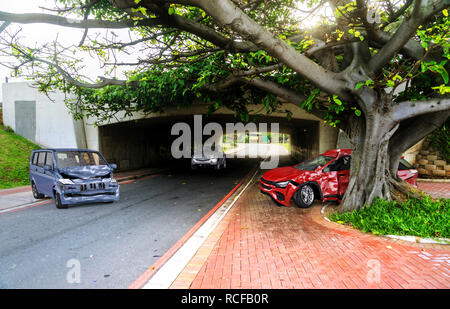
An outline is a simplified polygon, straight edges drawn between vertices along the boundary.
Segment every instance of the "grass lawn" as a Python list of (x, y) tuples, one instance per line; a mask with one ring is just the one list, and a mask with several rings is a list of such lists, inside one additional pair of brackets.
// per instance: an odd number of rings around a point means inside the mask
[(29, 161), (31, 150), (41, 148), (24, 138), (14, 133), (7, 130), (4, 126), (0, 126), (0, 189), (12, 188), (15, 187), (29, 185)]
[(329, 216), (330, 220), (343, 224), (348, 224), (364, 232), (369, 232), (380, 235), (405, 235), (418, 236), (428, 238), (450, 238), (450, 199), (439, 199), (435, 200), (427, 196), (417, 199), (410, 199), (403, 203), (391, 202), (380, 199), (378, 199), (369, 207), (365, 207), (358, 211), (349, 212), (340, 214), (334, 213)]

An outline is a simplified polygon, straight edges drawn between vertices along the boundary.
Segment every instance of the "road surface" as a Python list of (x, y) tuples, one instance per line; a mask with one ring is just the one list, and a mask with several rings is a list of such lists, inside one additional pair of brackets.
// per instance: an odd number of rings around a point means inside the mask
[[(256, 160), (228, 160), (227, 169), (222, 171), (204, 170), (191, 171), (187, 168), (173, 167), (172, 171), (166, 174), (122, 185), (120, 201), (112, 204), (93, 204), (72, 206), (65, 210), (57, 209), (53, 202), (31, 208), (0, 214), (0, 288), (126, 288), (131, 284), (174, 244), (231, 190), (256, 164)], [(183, 167), (188, 167), (190, 162), (183, 162)]]

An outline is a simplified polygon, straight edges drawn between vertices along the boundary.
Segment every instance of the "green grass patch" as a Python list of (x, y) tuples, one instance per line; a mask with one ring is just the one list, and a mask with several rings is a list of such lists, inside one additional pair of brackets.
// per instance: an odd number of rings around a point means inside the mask
[(330, 220), (343, 224), (348, 224), (364, 232), (370, 232), (377, 235), (409, 235), (430, 238), (450, 238), (450, 199), (439, 199), (435, 200), (427, 196), (417, 199), (410, 199), (405, 202), (400, 203), (393, 201), (389, 201), (378, 199), (369, 207), (365, 207), (358, 211), (348, 212), (339, 214), (335, 212), (329, 216)]
[(0, 189), (12, 188), (20, 186), (29, 185), (29, 162), (31, 150), (41, 148), (24, 138), (16, 134), (10, 129), (5, 128), (4, 126), (0, 126)]

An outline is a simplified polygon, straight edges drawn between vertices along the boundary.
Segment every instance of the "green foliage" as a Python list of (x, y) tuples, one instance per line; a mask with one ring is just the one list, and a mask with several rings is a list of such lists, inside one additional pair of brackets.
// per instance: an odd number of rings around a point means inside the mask
[[(97, 56), (102, 63), (108, 63), (105, 76), (114, 76), (113, 71), (119, 66), (113, 65), (116, 52), (142, 53), (141, 62), (129, 71), (127, 77), (130, 82), (128, 86), (110, 86), (97, 90), (79, 88), (68, 84), (54, 67), (28, 61), (34, 56), (59, 63), (76, 81), (87, 81), (77, 72), (83, 67), (77, 56), (64, 57), (55, 52), (49, 44), (48, 49), (23, 47), (24, 55), (13, 49), (12, 53), (23, 63), (29, 63), (32, 68), (32, 78), (40, 84), (39, 89), (45, 93), (55, 88), (68, 92), (75, 92), (79, 99), (67, 102), (76, 117), (95, 116), (101, 121), (109, 119), (124, 111), (126, 116), (134, 112), (161, 112), (167, 107), (188, 107), (194, 102), (210, 103), (208, 112), (212, 112), (223, 106), (231, 109), (243, 121), (249, 121), (248, 104), (261, 104), (267, 113), (274, 112), (278, 104), (275, 96), (244, 83), (214, 92), (208, 87), (219, 83), (237, 72), (247, 72), (276, 64), (280, 65), (279, 69), (263, 73), (244, 75), (249, 79), (256, 78), (275, 83), (308, 98), (300, 106), (307, 111), (320, 110), (324, 116), (323, 120), (332, 126), (336, 126), (352, 117), (364, 116), (361, 108), (356, 101), (350, 104), (332, 93), (326, 93), (280, 62), (265, 49), (244, 52), (228, 47), (220, 47), (199, 36), (167, 25), (131, 27), (132, 36), (142, 41), (138, 52), (125, 42), (119, 43), (120, 38), (106, 40), (90, 34), (80, 49)], [(379, 52), (378, 44), (372, 44), (362, 21), (356, 0), (337, 4), (334, 11), (313, 28), (309, 28), (307, 14), (298, 14), (306, 8), (319, 15), (324, 1), (314, 0), (235, 1), (250, 18), (301, 53), (305, 53), (320, 41), (331, 46), (323, 51), (333, 51), (336, 67), (342, 70), (349, 66), (345, 45), (357, 41), (368, 42), (370, 54), (374, 55)], [(439, 53), (440, 60), (429, 60), (428, 56), (418, 61), (409, 57), (403, 53), (395, 55), (387, 65), (370, 79), (357, 81), (355, 91), (365, 86), (380, 91), (390, 88), (394, 90), (401, 84), (408, 84), (407, 89), (393, 98), (397, 101), (406, 100), (423, 100), (433, 96), (450, 94), (449, 79), (447, 70), (450, 57), (450, 21), (447, 10), (443, 10), (418, 30), (415, 38), (423, 47), (428, 55)], [(149, 18), (179, 17), (201, 25), (224, 38), (232, 38), (239, 42), (247, 40), (229, 27), (218, 24), (208, 13), (200, 8), (181, 3), (151, 4), (163, 8), (164, 13), (154, 11), (145, 1), (135, 0), (131, 12)], [(372, 26), (386, 33), (393, 33), (411, 12), (412, 7), (393, 20), (389, 21), (390, 13), (399, 9), (403, 3), (390, 1), (371, 1), (371, 8), (374, 4), (380, 20)], [(136, 26), (143, 17), (131, 16), (106, 0), (100, 0), (90, 6), (89, 19), (109, 21), (125, 21)], [(63, 6), (75, 8), (91, 4), (90, 0), (57, 0)], [(70, 13), (84, 17), (84, 10), (70, 10)], [(23, 73), (29, 65), (18, 65), (17, 73)], [(305, 55), (314, 61), (319, 62), (317, 54)], [(69, 11), (59, 13), (68, 17)], [(291, 112), (285, 111), (288, 118)]]
[(380, 199), (376, 199), (372, 205), (365, 207), (358, 211), (348, 212), (339, 214), (337, 213), (330, 215), (331, 221), (347, 223), (364, 232), (369, 232), (378, 235), (411, 235), (423, 237), (442, 237), (446, 238), (450, 237), (450, 199), (442, 199), (434, 200), (427, 196), (417, 199), (410, 199), (402, 203)]
[(26, 139), (14, 133), (12, 129), (0, 126), (0, 189), (11, 188), (19, 186), (29, 185), (29, 162), (31, 150), (41, 148)]
[(429, 135), (427, 137), (428, 140), (433, 147), (437, 150), (438, 150), (442, 157), (448, 162), (450, 162), (450, 118), (448, 118), (446, 122), (438, 129), (433, 132)]

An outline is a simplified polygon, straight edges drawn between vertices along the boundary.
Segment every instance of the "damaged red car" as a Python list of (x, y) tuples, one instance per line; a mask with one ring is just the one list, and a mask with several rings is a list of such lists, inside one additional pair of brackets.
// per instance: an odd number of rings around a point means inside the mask
[[(311, 206), (316, 198), (321, 201), (333, 201), (340, 202), (347, 188), (349, 181), (351, 154), (351, 149), (334, 149), (293, 166), (277, 168), (268, 171), (263, 174), (260, 180), (259, 184), (261, 192), (268, 195), (273, 198), (276, 203), (281, 206), (290, 206), (291, 199), (298, 207), (307, 208)], [(399, 178), (417, 187), (417, 182), (418, 172), (406, 160), (402, 158), (399, 165), (398, 172)]]

